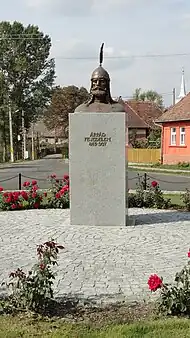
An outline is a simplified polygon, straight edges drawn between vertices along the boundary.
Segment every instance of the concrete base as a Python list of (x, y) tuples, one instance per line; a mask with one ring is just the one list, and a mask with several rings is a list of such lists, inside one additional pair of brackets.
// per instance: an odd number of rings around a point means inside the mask
[(126, 181), (126, 113), (75, 113), (69, 115), (69, 165), (70, 187), (70, 205), (71, 215), (70, 219), (71, 225), (108, 226), (125, 226), (126, 222), (125, 218), (126, 212), (126, 193), (127, 195)]

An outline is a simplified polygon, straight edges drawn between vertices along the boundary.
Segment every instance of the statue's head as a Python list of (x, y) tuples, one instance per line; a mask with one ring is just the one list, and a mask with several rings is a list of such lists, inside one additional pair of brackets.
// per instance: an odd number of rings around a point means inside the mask
[(91, 87), (90, 91), (91, 97), (87, 104), (97, 101), (105, 103), (112, 103), (114, 102), (112, 98), (111, 99), (110, 88), (110, 78), (108, 72), (102, 67), (103, 57), (103, 48), (104, 44), (103, 43), (100, 49), (100, 65), (93, 72), (91, 78)]
[(108, 72), (101, 66), (100, 66), (94, 70), (91, 77), (91, 91), (90, 89), (91, 94), (95, 97), (100, 100), (104, 100), (104, 98), (106, 99), (110, 92), (110, 78)]

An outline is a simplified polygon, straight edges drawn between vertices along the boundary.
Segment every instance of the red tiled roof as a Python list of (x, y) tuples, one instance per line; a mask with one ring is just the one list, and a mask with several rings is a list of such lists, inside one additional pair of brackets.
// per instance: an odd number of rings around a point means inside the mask
[(174, 105), (168, 108), (166, 112), (165, 112), (158, 118), (156, 122), (158, 123), (174, 121), (186, 121), (190, 120), (190, 93), (189, 93), (177, 103)]
[(163, 113), (163, 112), (158, 106), (155, 102), (149, 101), (139, 101), (132, 99), (133, 100), (128, 100), (127, 102), (140, 117), (142, 120), (146, 122), (149, 127), (153, 128), (155, 127), (155, 123), (154, 123)]
[(127, 102), (124, 102), (125, 108), (125, 110), (127, 114), (128, 123), (127, 123), (129, 128), (140, 128), (147, 129), (149, 128), (148, 124), (144, 121), (143, 120), (135, 111)]

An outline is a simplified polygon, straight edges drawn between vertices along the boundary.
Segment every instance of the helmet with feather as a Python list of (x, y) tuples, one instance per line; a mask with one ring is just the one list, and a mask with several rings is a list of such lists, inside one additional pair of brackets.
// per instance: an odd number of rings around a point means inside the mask
[(89, 101), (87, 103), (88, 105), (94, 102), (96, 94), (96, 91), (94, 87), (98, 86), (98, 82), (99, 84), (99, 85), (104, 92), (104, 103), (114, 103), (115, 101), (111, 98), (110, 87), (110, 77), (108, 72), (102, 67), (103, 59), (103, 51), (104, 43), (102, 43), (100, 50), (99, 62), (99, 66), (94, 70), (91, 76), (91, 87), (90, 92), (91, 96)]

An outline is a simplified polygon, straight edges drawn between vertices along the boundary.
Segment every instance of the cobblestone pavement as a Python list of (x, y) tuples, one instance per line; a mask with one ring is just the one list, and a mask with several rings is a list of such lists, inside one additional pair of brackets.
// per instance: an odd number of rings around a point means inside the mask
[[(135, 215), (136, 225), (132, 227), (104, 227), (70, 226), (69, 221), (69, 210), (36, 210), (8, 212), (0, 212), (0, 246), (1, 250), (0, 283), (8, 276), (9, 272), (19, 267), (27, 269), (34, 263), (36, 245), (53, 238), (66, 247), (59, 256), (58, 272), (55, 286), (55, 295), (62, 298), (65, 294), (99, 302), (120, 301), (124, 300), (135, 301), (146, 299), (151, 296), (147, 286), (147, 280), (150, 274), (157, 273), (169, 282), (173, 279), (175, 273), (183, 267), (187, 260), (187, 254), (190, 244), (190, 213), (171, 211), (165, 211), (146, 209), (129, 209), (129, 215)], [(4, 294), (4, 290), (1, 286), (0, 293)]]

